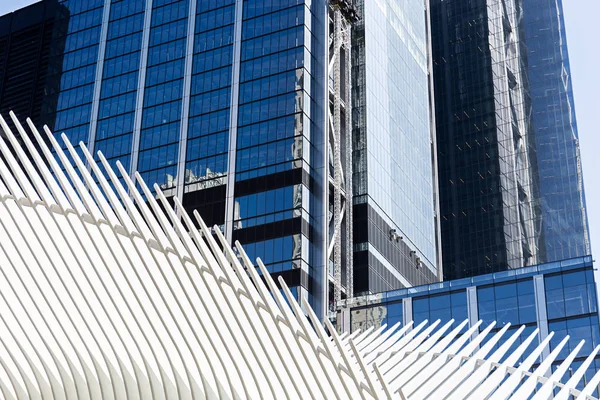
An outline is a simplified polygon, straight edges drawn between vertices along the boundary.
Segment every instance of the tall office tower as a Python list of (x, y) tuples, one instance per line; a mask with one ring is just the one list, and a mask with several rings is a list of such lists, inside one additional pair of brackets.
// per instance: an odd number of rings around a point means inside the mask
[(434, 78), (443, 262), (445, 278), (451, 279), (516, 268), (537, 263), (589, 254), (575, 120), (571, 93), (568, 87), (568, 63), (560, 14), (560, 3), (516, 0), (476, 0), (467, 2), (455, 0), (432, 0), (431, 5), (433, 72)]
[(35, 4), (4, 16), (0, 17), (0, 112), (4, 114), (12, 109), (17, 115), (24, 118), (28, 116), (37, 123), (43, 120), (52, 122), (58, 105), (55, 98), (46, 96), (55, 91), (60, 87), (60, 82), (49, 77), (54, 73), (61, 70), (63, 64), (60, 57), (51, 57), (56, 53), (62, 53), (65, 43), (60, 40), (52, 40), (54, 30), (65, 30), (69, 19), (68, 9), (55, 0)]
[(532, 127), (535, 137), (535, 145), (539, 179), (539, 190), (541, 214), (541, 230), (540, 251), (546, 261), (553, 261), (591, 254), (579, 145), (567, 45), (561, 0), (522, 0), (522, 22), (527, 53), (527, 72), (532, 112)]
[(356, 4), (363, 18), (354, 26), (352, 67), (353, 87), (354, 199), (354, 293), (373, 293), (437, 281), (441, 274), (438, 270), (434, 190), (435, 172), (432, 166), (432, 136), (429, 99), (428, 28), (423, 0), (411, 0), (400, 2), (389, 0), (366, 1), (358, 0)]
[(221, 225), (229, 240), (242, 242), (251, 257), (260, 256), (272, 273), (285, 279), (301, 302), (310, 302), (321, 316), (326, 312), (329, 286), (326, 268), (327, 227), (326, 140), (326, 97), (327, 5), (326, 1), (202, 0), (80, 0), (60, 2), (70, 13), (67, 31), (54, 33), (53, 40), (65, 41), (60, 74), (59, 109), (50, 128), (57, 133), (65, 132), (72, 142), (83, 141), (94, 154), (100, 150), (113, 165), (117, 160), (133, 175), (137, 170), (148, 184), (156, 183), (168, 197), (177, 195), (188, 211), (198, 210), (208, 225)]

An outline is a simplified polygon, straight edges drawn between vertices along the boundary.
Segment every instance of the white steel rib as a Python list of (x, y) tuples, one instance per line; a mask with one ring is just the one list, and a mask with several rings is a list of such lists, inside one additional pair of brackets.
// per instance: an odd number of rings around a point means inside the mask
[(452, 322), (376, 329), (339, 336), (329, 321), (320, 322), (308, 305), (302, 309), (282, 279), (275, 283), (259, 258), (254, 265), (237, 242), (232, 248), (217, 227), (208, 228), (198, 214), (188, 215), (176, 197), (174, 210), (157, 185), (153, 193), (136, 173), (136, 184), (117, 161), (117, 173), (98, 152), (101, 169), (84, 145), (77, 152), (63, 133), (61, 145), (46, 126), (42, 135), (28, 119), (29, 134), (11, 112), (15, 133), (1, 117), (0, 160), (0, 391), (5, 399), (201, 399), (205, 398), (244, 399), (349, 399), (397, 398), (404, 399), (468, 399), (547, 398), (555, 394), (559, 398), (589, 399), (600, 379), (597, 373), (581, 392), (575, 388), (600, 349), (596, 348), (564, 385), (559, 383), (581, 348), (581, 343), (553, 373), (551, 367), (566, 339), (532, 371), (551, 336), (537, 346), (527, 346), (537, 338), (537, 330), (511, 353), (507, 353), (521, 331), (495, 330), (493, 324), (480, 330), (481, 321), (460, 334), (467, 321), (452, 329)]

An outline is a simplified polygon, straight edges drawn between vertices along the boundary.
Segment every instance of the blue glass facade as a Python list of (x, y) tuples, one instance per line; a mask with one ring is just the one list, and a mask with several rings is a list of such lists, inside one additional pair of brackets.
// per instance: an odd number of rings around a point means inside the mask
[(577, 127), (565, 28), (562, 7), (562, 0), (522, 0), (524, 38), (527, 50), (527, 71), (532, 113), (532, 127), (535, 137), (535, 144), (539, 182), (539, 192), (541, 212), (541, 245), (546, 261), (551, 261), (591, 254)]
[(173, 189), (176, 185), (179, 154), (179, 145), (183, 103), (184, 67), (187, 41), (191, 40), (187, 35), (189, 0), (174, 1), (157, 0), (152, 2), (152, 16), (150, 22), (143, 107), (139, 137), (139, 155), (136, 169), (147, 182), (155, 182), (164, 190)]
[(137, 170), (149, 185), (158, 184), (169, 199), (176, 194), (189, 212), (198, 211), (208, 225), (221, 227), (230, 241), (241, 241), (252, 258), (261, 257), (271, 272), (284, 277), (295, 294), (304, 301), (311, 302), (319, 314), (324, 314), (327, 286), (324, 272), (326, 239), (324, 181), (325, 115), (326, 91), (327, 1), (199, 0), (56, 0), (57, 7), (48, 8), (53, 23), (44, 36), (50, 43), (50, 81), (57, 82), (46, 96), (44, 114), (43, 121), (35, 114), (36, 122), (47, 123), (56, 135), (65, 132), (72, 143), (83, 142), (92, 153), (101, 152), (113, 166), (117, 160), (132, 174)]
[[(586, 340), (576, 360), (575, 370), (600, 342), (597, 283), (592, 258), (588, 256), (522, 268), (508, 271), (449, 281), (355, 298), (341, 303), (338, 324), (353, 331), (370, 327), (391, 326), (398, 322), (403, 325), (411, 321), (416, 325), (426, 320), (432, 322), (439, 319), (443, 323), (455, 318), (454, 326), (469, 318), (469, 323), (465, 330), (479, 320), (483, 321), (480, 331), (496, 320), (495, 332), (510, 323), (509, 331), (518, 329), (522, 325), (526, 325), (519, 339), (512, 345), (514, 349), (538, 327), (538, 339), (529, 344), (533, 348), (551, 332), (555, 332), (548, 350), (542, 353), (541, 360), (569, 334), (568, 344), (562, 351), (554, 364), (559, 364), (581, 340)], [(600, 367), (600, 356), (593, 363), (587, 374), (589, 380)], [(562, 379), (569, 379), (569, 373)]]
[(119, 160), (127, 170), (131, 166), (131, 154), (139, 76), (139, 70), (142, 42), (142, 35), (145, 13), (144, 2), (129, 1), (112, 1), (110, 7), (101, 83), (95, 140), (93, 146), (94, 152), (101, 151), (109, 162)]
[(55, 95), (58, 99), (55, 121), (49, 128), (55, 132), (65, 132), (73, 143), (83, 142), (87, 144), (89, 138), (93, 111), (92, 106), (97, 73), (103, 19), (106, 0), (94, 0), (76, 1), (68, 0), (61, 3), (68, 11), (63, 14), (63, 18), (67, 19), (66, 28), (53, 32), (53, 41), (64, 40), (64, 48), (57, 49), (53, 56), (62, 59), (62, 68), (53, 79), (60, 80), (60, 86), (58, 91)]

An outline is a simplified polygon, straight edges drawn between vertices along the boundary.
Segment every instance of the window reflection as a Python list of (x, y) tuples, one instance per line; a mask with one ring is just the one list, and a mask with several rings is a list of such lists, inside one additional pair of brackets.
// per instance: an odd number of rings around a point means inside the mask
[(597, 304), (595, 286), (593, 278), (593, 273), (590, 271), (577, 271), (573, 272), (565, 273), (545, 277), (545, 289), (547, 309), (547, 315), (549, 320), (590, 313), (597, 311)]
[(535, 299), (533, 284), (533, 280), (530, 279), (517, 282), (477, 288), (477, 296), (479, 317), (483, 322), (484, 327), (495, 321), (496, 321), (499, 328), (508, 323), (515, 325), (527, 324), (536, 322)]
[[(458, 291), (446, 294), (440, 294), (423, 297), (416, 297), (412, 299), (413, 315), (413, 319), (415, 326), (426, 320), (431, 323), (439, 319), (441, 323), (440, 327), (451, 319), (455, 320), (452, 326), (453, 329), (468, 318), (466, 298), (466, 291)], [(469, 326), (464, 326), (463, 331), (467, 330)]]

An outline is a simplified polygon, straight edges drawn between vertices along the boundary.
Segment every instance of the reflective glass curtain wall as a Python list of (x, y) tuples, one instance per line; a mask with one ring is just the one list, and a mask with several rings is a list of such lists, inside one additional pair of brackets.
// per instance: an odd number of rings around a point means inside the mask
[(324, 32), (313, 28), (323, 25), (314, 21), (324, 18), (325, 2), (244, 0), (239, 85), (239, 103), (235, 149), (235, 184), (233, 210), (233, 239), (241, 242), (251, 257), (260, 256), (271, 273), (284, 277), (293, 287), (297, 296), (306, 300), (318, 308), (322, 306), (322, 294), (313, 299), (313, 289), (320, 290), (313, 262), (323, 250), (323, 236), (317, 234), (319, 221), (314, 214), (314, 203), (319, 196), (316, 192), (322, 187), (313, 168), (317, 163), (310, 157), (323, 152), (310, 150), (315, 146), (320, 146), (321, 135), (315, 134), (314, 124), (318, 119), (319, 102), (325, 91), (313, 93), (316, 79), (322, 79), (318, 71), (323, 66), (324, 53), (313, 54), (313, 49), (323, 49)]
[(428, 76), (428, 31), (423, 1), (404, 1), (401, 8), (396, 1), (385, 0), (367, 1), (355, 1), (362, 18), (353, 28), (352, 69), (353, 142), (354, 264), (354, 293), (377, 292), (432, 282), (439, 280), (437, 266), (434, 197)]
[(524, 70), (525, 54), (521, 37), (522, 12), (518, 1), (508, 0), (441, 1), (433, 0), (431, 4), (432, 50), (435, 99), (443, 267), (445, 280), (532, 265), (539, 260), (539, 211), (537, 199), (536, 168), (531, 127), (527, 77)]
[(576, 123), (561, 0), (498, 0), (448, 1), (432, 0), (431, 8), (437, 138), (443, 265), (446, 280), (591, 254)]
[(178, 164), (184, 78), (184, 67), (186, 53), (187, 35), (189, 0), (152, 0), (152, 16), (150, 25), (144, 96), (137, 169), (146, 182), (156, 183), (169, 194), (173, 194), (176, 185)]
[(93, 149), (95, 154), (101, 150), (108, 161), (119, 160), (128, 171), (130, 167), (132, 143), (138, 84), (144, 20), (145, 2), (132, 0), (111, 0), (110, 9), (99, 102), (98, 118)]
[(325, 243), (324, 167), (326, 91), (325, 78), (327, 39), (327, 1), (201, 0), (69, 0), (61, 2), (60, 22), (53, 30), (51, 60), (63, 67), (51, 69), (50, 78), (59, 83), (47, 95), (57, 103), (55, 115), (49, 109), (43, 122), (55, 120), (49, 127), (58, 135), (64, 132), (73, 144), (83, 141), (92, 152), (101, 151), (112, 165), (118, 160), (131, 173), (138, 171), (151, 188), (156, 183), (169, 198), (177, 194), (189, 212), (198, 211), (207, 224), (223, 227), (230, 240), (239, 240), (252, 258), (260, 256), (272, 273), (283, 276), (301, 301), (311, 301), (318, 314), (323, 314), (326, 288), (324, 276)]
[(223, 226), (225, 219), (225, 207), (229, 144), (231, 96), (235, 10), (235, 0), (222, 1), (198, 1), (196, 8), (195, 32), (193, 53), (189, 116), (185, 162), (185, 193), (183, 197), (185, 207), (189, 209), (197, 209), (207, 224)]
[(535, 146), (539, 178), (539, 190), (541, 214), (541, 243), (544, 260), (553, 261), (591, 254), (577, 127), (565, 29), (562, 7), (562, 0), (522, 0), (524, 37), (527, 51), (527, 71), (532, 111), (532, 127), (535, 137)]
[(89, 136), (99, 48), (105, 0), (68, 0), (61, 3), (69, 12), (63, 17), (69, 19), (68, 29), (55, 32), (53, 40), (55, 42), (64, 40), (65, 44), (61, 49), (56, 48), (53, 57), (61, 58), (63, 66), (55, 78), (60, 80), (60, 87), (59, 92), (51, 95), (58, 97), (58, 104), (54, 124), (48, 127), (57, 134), (65, 132), (73, 144), (81, 141), (87, 144)]

